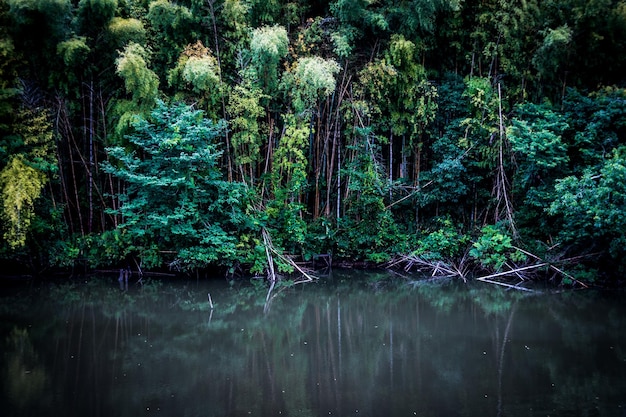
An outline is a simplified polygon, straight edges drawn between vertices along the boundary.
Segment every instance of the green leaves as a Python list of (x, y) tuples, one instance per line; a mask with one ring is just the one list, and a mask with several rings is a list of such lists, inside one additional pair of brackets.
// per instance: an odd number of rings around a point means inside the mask
[(114, 40), (116, 44), (121, 46), (131, 42), (142, 44), (146, 41), (146, 31), (141, 20), (134, 18), (129, 18), (113, 17), (108, 26), (108, 30), (111, 36)]
[(511, 144), (518, 167), (516, 177), (523, 187), (547, 181), (551, 182), (551, 178), (562, 173), (566, 169), (569, 159), (567, 152), (567, 147), (561, 136), (568, 126), (563, 117), (553, 112), (549, 107), (531, 104), (527, 104), (517, 109), (521, 113), (520, 118), (513, 119), (507, 131), (507, 136)]
[(27, 234), (34, 216), (34, 204), (47, 180), (46, 176), (40, 171), (26, 164), (22, 156), (15, 156), (0, 173), (0, 194), (2, 198), (2, 217), (5, 223), (4, 238), (12, 249), (25, 246)]
[[(230, 232), (246, 226), (243, 213), (246, 194), (241, 184), (224, 182), (221, 178), (218, 162), (221, 153), (217, 148), (216, 143), (224, 128), (223, 124), (215, 124), (203, 117), (203, 113), (181, 104), (167, 105), (160, 100), (148, 119), (139, 117), (133, 124), (135, 132), (127, 137), (135, 150), (131, 151), (121, 147), (108, 148), (109, 155), (118, 163), (105, 163), (102, 169), (127, 182), (126, 192), (118, 197), (121, 202), (120, 208), (112, 213), (120, 215), (124, 222), (118, 227), (127, 233), (140, 253), (156, 244), (157, 252), (172, 251), (177, 255), (169, 261), (178, 268), (187, 269), (201, 267), (216, 263), (226, 265), (235, 261), (237, 237)], [(162, 261), (153, 257), (156, 267)]]
[(210, 49), (206, 47), (199, 40), (195, 44), (191, 44), (186, 46), (179, 58), (176, 67), (169, 71), (168, 78), (170, 86), (175, 88), (179, 91), (191, 90), (190, 96), (195, 100), (199, 101), (201, 108), (205, 108), (211, 117), (217, 114), (217, 105), (222, 97), (223, 91), (219, 64), (215, 56), (211, 53)]
[(555, 199), (550, 205), (547, 212), (561, 221), (560, 237), (566, 242), (582, 244), (588, 248), (608, 250), (615, 259), (620, 259), (625, 255), (626, 239), (626, 181), (626, 147), (622, 146), (614, 151), (611, 157), (606, 160), (599, 171), (587, 170), (579, 177), (570, 176), (558, 181), (555, 187)]
[(469, 254), (472, 258), (476, 259), (482, 266), (498, 271), (509, 261), (516, 263), (522, 262), (526, 259), (526, 255), (514, 248), (512, 239), (505, 230), (497, 226), (487, 225), (482, 228), (479, 236), (473, 244)]
[(541, 76), (547, 79), (552, 79), (559, 76), (564, 68), (568, 68), (567, 61), (567, 57), (570, 51), (570, 46), (572, 42), (573, 33), (572, 29), (566, 24), (555, 29), (547, 29), (544, 34), (543, 42), (534, 55), (532, 61)]
[(255, 79), (266, 94), (272, 94), (278, 86), (278, 64), (287, 54), (289, 41), (285, 27), (277, 26), (266, 26), (255, 29), (252, 33), (250, 44), (251, 61)]
[(36, 109), (32, 110), (24, 108), (17, 112), (16, 119), (18, 124), (14, 125), (14, 143), (0, 142), (9, 153), (9, 161), (0, 171), (0, 197), (2, 204), (0, 215), (4, 224), (4, 239), (12, 249), (20, 248), (26, 245), (28, 235), (31, 231), (31, 226), (35, 219), (35, 204), (42, 192), (43, 187), (48, 183), (49, 175), (56, 171), (56, 148), (54, 143), (52, 127), (47, 112)]
[(418, 241), (417, 249), (414, 250), (413, 254), (427, 261), (437, 261), (441, 260), (448, 261), (455, 261), (464, 251), (469, 239), (468, 236), (461, 234), (459, 225), (455, 225), (449, 218), (445, 219), (437, 219), (435, 230), (425, 230), (422, 234)]
[(262, 143), (261, 118), (265, 113), (265, 109), (261, 106), (261, 102), (264, 97), (260, 89), (249, 82), (245, 84), (236, 86), (231, 93), (228, 108), (228, 112), (230, 116), (231, 143), (235, 153), (235, 161), (242, 166), (247, 166), (248, 170), (253, 168), (253, 163), (259, 161), (261, 156), (260, 152)]
[(285, 132), (282, 136), (278, 147), (275, 152), (272, 168), (272, 179), (274, 187), (274, 192), (278, 195), (277, 199), (280, 200), (288, 198), (292, 200), (297, 197), (299, 192), (306, 186), (306, 172), (307, 162), (306, 149), (309, 142), (309, 129), (306, 121), (296, 118), (292, 113), (284, 116), (285, 122)]
[(124, 80), (127, 92), (132, 95), (134, 101), (138, 103), (146, 102), (151, 103), (156, 99), (158, 92), (159, 79), (155, 73), (148, 68), (149, 56), (148, 51), (142, 46), (136, 43), (131, 42), (123, 50), (116, 61), (116, 71)]
[(57, 52), (65, 64), (69, 68), (74, 68), (83, 65), (90, 51), (90, 49), (86, 42), (86, 37), (75, 37), (73, 38), (62, 42), (57, 45)]
[(78, 4), (78, 13), (79, 23), (83, 31), (87, 33), (96, 31), (107, 25), (114, 16), (118, 6), (118, 0), (80, 0)]
[(283, 80), (283, 88), (292, 94), (293, 98), (293, 106), (296, 113), (299, 114), (312, 111), (315, 107), (319, 99), (327, 97), (334, 92), (336, 84), (335, 75), (339, 72), (340, 68), (336, 62), (332, 60), (327, 60), (317, 56), (298, 59), (293, 70), (285, 74)]

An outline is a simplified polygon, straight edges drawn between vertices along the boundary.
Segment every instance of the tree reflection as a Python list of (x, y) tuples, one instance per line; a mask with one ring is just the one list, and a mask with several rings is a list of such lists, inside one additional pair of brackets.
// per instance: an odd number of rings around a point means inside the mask
[[(222, 416), (255, 414), (264, 415), (358, 415), (533, 415), (534, 411), (544, 414), (580, 410), (582, 414), (614, 415), (625, 387), (624, 305), (593, 294), (529, 295), (497, 288), (435, 283), (417, 285), (382, 273), (356, 280), (354, 273), (333, 273), (331, 277), (303, 287), (285, 287), (275, 292), (270, 309), (266, 308), (268, 286), (261, 282), (218, 285), (149, 283), (120, 293), (115, 280), (56, 288), (41, 300), (38, 311), (18, 310), (21, 320), (44, 323), (31, 331), (20, 325), (5, 335), (7, 366), (3, 377), (5, 396), (23, 401), (13, 405), (29, 414), (53, 395), (62, 415), (130, 415), (155, 411), (171, 414)], [(210, 291), (215, 308), (209, 307), (206, 294)]]
[(10, 404), (9, 412), (14, 407), (15, 415), (20, 415), (26, 411), (31, 404), (39, 404), (39, 408), (42, 413), (51, 402), (46, 390), (49, 384), (49, 380), (47, 372), (39, 359), (38, 355), (31, 341), (31, 337), (27, 329), (14, 327), (6, 341), (5, 360), (6, 365), (4, 383)]

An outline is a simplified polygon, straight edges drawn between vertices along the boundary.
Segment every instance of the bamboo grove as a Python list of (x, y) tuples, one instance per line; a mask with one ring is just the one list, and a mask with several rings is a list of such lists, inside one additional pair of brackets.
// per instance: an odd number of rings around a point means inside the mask
[(328, 2), (293, 0), (0, 0), (0, 182), (2, 227), (1, 258), (36, 272), (86, 261), (90, 267), (121, 266), (197, 271), (217, 268), (226, 273), (289, 271), (294, 261), (310, 261), (320, 254), (332, 254), (333, 261), (377, 265), (438, 265), (457, 272), (517, 270), (537, 266), (536, 272), (569, 284), (623, 274), (626, 237), (626, 1), (604, 0), (337, 0)]

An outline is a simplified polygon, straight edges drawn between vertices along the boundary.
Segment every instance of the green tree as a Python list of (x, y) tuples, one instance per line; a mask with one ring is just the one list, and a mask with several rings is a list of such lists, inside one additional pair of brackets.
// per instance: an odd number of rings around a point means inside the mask
[(529, 238), (545, 241), (547, 236), (553, 232), (550, 222), (546, 218), (544, 211), (551, 201), (555, 182), (568, 173), (571, 152), (564, 134), (569, 127), (563, 114), (555, 112), (548, 104), (539, 105), (529, 103), (516, 107), (515, 116), (507, 130), (516, 169), (513, 176), (513, 196), (517, 203), (516, 218), (520, 227), (524, 229), (524, 234)]
[(566, 171), (569, 160), (567, 153), (567, 147), (561, 136), (568, 127), (563, 116), (556, 113), (548, 107), (529, 103), (518, 107), (519, 116), (511, 120), (511, 125), (507, 128), (507, 133), (517, 165), (516, 178), (520, 186), (524, 189), (530, 186), (548, 182), (560, 173)]
[(129, 43), (121, 53), (116, 62), (116, 71), (124, 80), (127, 92), (132, 95), (133, 100), (137, 103), (153, 103), (157, 96), (159, 83), (158, 76), (148, 67), (149, 57), (148, 53), (145, 48), (138, 44), (134, 43)]
[(554, 199), (547, 209), (547, 213), (560, 223), (559, 237), (563, 242), (573, 246), (574, 253), (600, 252), (596, 259), (599, 263), (607, 254), (624, 269), (623, 262), (626, 244), (626, 216), (624, 210), (626, 203), (626, 147), (622, 146), (613, 151), (598, 170), (590, 168), (585, 170), (580, 176), (569, 176), (557, 181), (555, 188)]
[(549, 81), (563, 79), (564, 73), (567, 69), (567, 57), (571, 54), (572, 36), (572, 30), (566, 25), (553, 29), (549, 29), (545, 31), (543, 41), (541, 45), (534, 54), (532, 61), (537, 70), (539, 76)]
[(118, 5), (118, 0), (79, 0), (76, 14), (77, 14), (78, 25), (81, 32), (87, 34), (97, 32), (108, 25), (115, 15)]
[(320, 99), (328, 97), (334, 92), (336, 85), (335, 75), (339, 72), (340, 68), (336, 62), (332, 60), (327, 60), (317, 56), (299, 58), (294, 65), (296, 67), (283, 76), (283, 87), (293, 98), (292, 104), (296, 114), (300, 114), (309, 113), (315, 111)]
[(129, 245), (124, 249), (127, 253), (141, 256), (146, 267), (160, 266), (164, 260), (161, 253), (175, 252), (169, 259), (170, 266), (185, 269), (201, 268), (212, 264), (230, 266), (237, 261), (237, 237), (248, 225), (248, 218), (245, 213), (246, 201), (246, 191), (242, 184), (224, 181), (217, 162), (222, 152), (217, 149), (219, 139), (224, 129), (223, 123), (215, 124), (204, 117), (202, 112), (182, 104), (168, 105), (159, 100), (149, 118), (137, 117), (133, 123), (134, 132), (127, 137), (133, 149), (115, 147), (106, 149), (114, 162), (104, 164), (103, 169), (126, 183), (125, 193), (119, 195), (120, 207), (113, 212), (122, 219), (118, 231)]
[(285, 58), (288, 52), (289, 39), (285, 28), (280, 26), (266, 26), (254, 29), (250, 42), (251, 66), (251, 76), (268, 96), (273, 96), (278, 86), (278, 73), (280, 60)]
[(244, 181), (250, 184), (254, 183), (256, 176), (256, 165), (261, 159), (261, 152), (263, 141), (263, 124), (261, 119), (265, 114), (265, 110), (260, 103), (264, 97), (260, 89), (248, 81), (240, 85), (235, 86), (229, 97), (228, 111), (230, 119), (231, 142), (235, 157), (235, 162), (238, 166)]
[(24, 246), (34, 215), (35, 202), (39, 197), (47, 179), (43, 173), (26, 164), (21, 156), (14, 156), (9, 163), (0, 173), (0, 194), (3, 200), (2, 215), (5, 226), (4, 239), (12, 249)]
[(159, 79), (155, 72), (149, 68), (149, 54), (144, 47), (131, 41), (120, 53), (116, 61), (116, 72), (124, 81), (126, 91), (130, 96), (131, 100), (125, 99), (115, 100), (112, 104), (109, 115), (115, 125), (113, 132), (109, 139), (115, 142), (121, 142), (124, 135), (131, 125), (133, 119), (136, 115), (145, 114), (152, 108), (159, 94)]
[(147, 37), (147, 32), (142, 21), (136, 18), (113, 17), (110, 21), (107, 28), (111, 43), (116, 49), (122, 47), (131, 42), (141, 44), (145, 44)]
[(36, 217), (36, 203), (42, 195), (43, 189), (56, 169), (56, 150), (52, 127), (47, 112), (39, 108), (29, 108), (22, 106), (18, 113), (13, 131), (8, 164), (0, 170), (0, 194), (3, 204), (0, 216), (4, 221), (4, 239), (12, 250), (24, 247), (31, 232), (32, 224)]
[(500, 225), (486, 225), (480, 230), (480, 234), (472, 245), (472, 249), (469, 251), (469, 255), (482, 265), (480, 266), (496, 271), (500, 271), (508, 262), (518, 263), (526, 260), (526, 255), (517, 250), (513, 246), (513, 239), (505, 228)]
[(201, 38), (199, 25), (202, 15), (196, 14), (188, 7), (183, 4), (166, 0), (154, 0), (149, 3), (148, 12), (145, 17), (149, 24), (149, 35), (154, 56), (154, 68), (159, 77), (165, 78), (167, 71), (177, 60), (185, 45), (191, 44)]
[(466, 80), (466, 87), (464, 95), (469, 105), (469, 115), (461, 122), (466, 129), (464, 137), (460, 143), (470, 151), (472, 157), (467, 167), (472, 168), (471, 175), (476, 183), (476, 187), (480, 187), (484, 192), (491, 182), (490, 198), (477, 200), (473, 204), (479, 205), (485, 213), (493, 212), (493, 223), (506, 220), (511, 228), (515, 228), (514, 213), (511, 196), (511, 187), (509, 179), (510, 169), (510, 145), (506, 135), (506, 110), (503, 105), (501, 83), (492, 84), (489, 79), (482, 77), (474, 77)]
[(222, 88), (219, 64), (215, 56), (214, 57), (209, 48), (205, 47), (199, 40), (195, 44), (186, 46), (181, 55), (176, 66), (169, 72), (168, 76), (169, 86), (177, 87), (179, 97), (181, 95), (180, 91), (191, 90), (190, 95), (190, 99), (195, 99), (200, 107), (205, 109), (210, 117), (215, 117), (218, 113), (223, 93)]
[(379, 263), (388, 261), (391, 255), (397, 253), (403, 253), (406, 249), (406, 237), (399, 228), (389, 207), (385, 207), (385, 199), (389, 194), (389, 186), (381, 159), (379, 146), (376, 141), (371, 129), (367, 127), (354, 130), (349, 159), (344, 170), (343, 175), (348, 184), (346, 193), (344, 215), (338, 220), (334, 255), (340, 258), (356, 259)]

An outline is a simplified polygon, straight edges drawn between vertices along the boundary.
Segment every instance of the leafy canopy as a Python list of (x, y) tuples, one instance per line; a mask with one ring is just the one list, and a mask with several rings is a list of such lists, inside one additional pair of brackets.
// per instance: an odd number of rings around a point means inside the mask
[(203, 117), (202, 112), (184, 104), (167, 104), (159, 100), (148, 118), (137, 117), (133, 124), (134, 132), (126, 137), (132, 146), (128, 149), (121, 147), (107, 148), (109, 155), (118, 162), (103, 164), (104, 170), (125, 181), (127, 185), (125, 192), (119, 195), (120, 208), (111, 212), (120, 216), (123, 221), (119, 228), (129, 239), (128, 252), (136, 251), (152, 262), (152, 266), (159, 266), (163, 260), (160, 255), (163, 250), (177, 253), (170, 264), (184, 269), (202, 267), (212, 264), (229, 264), (236, 260), (236, 234), (232, 232), (246, 225), (247, 218), (244, 212), (246, 198), (246, 192), (242, 184), (225, 182), (217, 164), (222, 152), (217, 147), (218, 138), (224, 133), (224, 123), (215, 123)]

